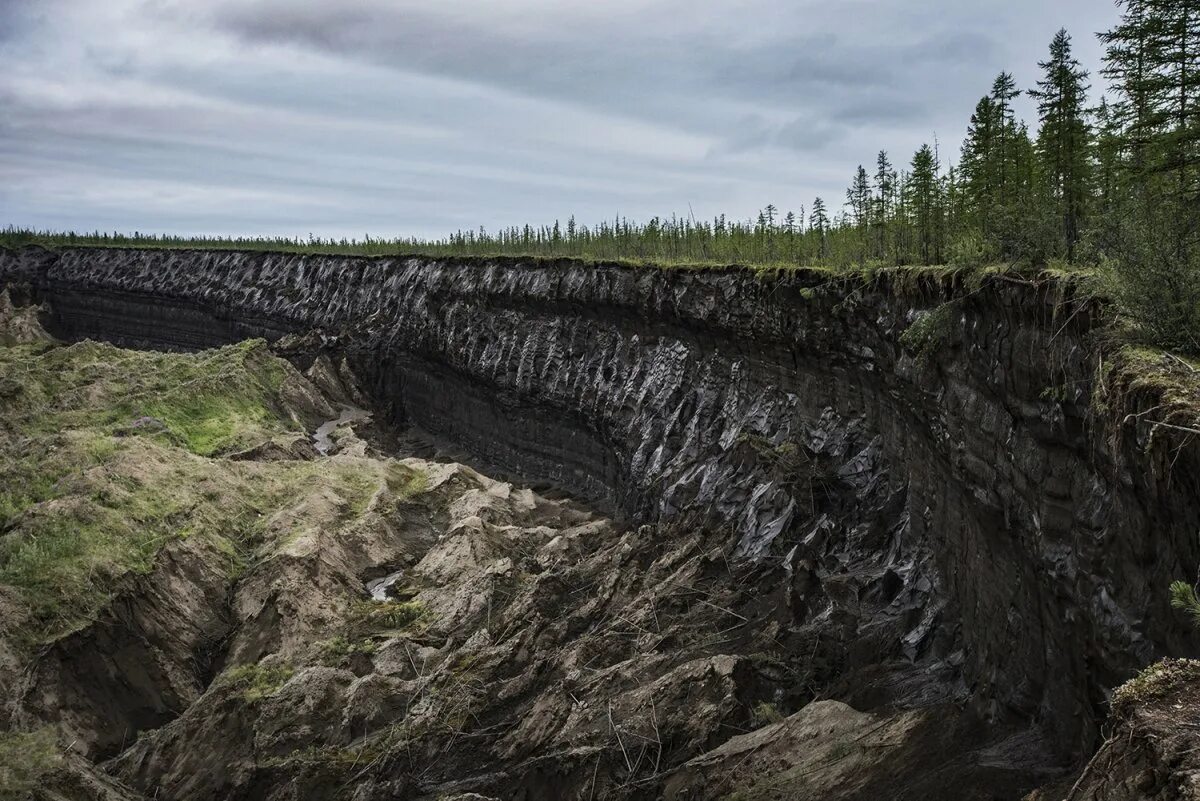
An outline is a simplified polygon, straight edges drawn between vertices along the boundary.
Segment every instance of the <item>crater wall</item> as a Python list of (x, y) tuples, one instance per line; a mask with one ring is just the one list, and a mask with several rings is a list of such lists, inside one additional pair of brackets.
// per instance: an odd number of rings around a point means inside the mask
[[(308, 342), (345, 355), (396, 424), (416, 426), (510, 473), (563, 487), (639, 523), (678, 521), (727, 529), (740, 557), (779, 561), (787, 567), (790, 626), (818, 632), (835, 657), (815, 693), (865, 707), (959, 702), (980, 724), (1032, 724), (1064, 761), (1092, 751), (1109, 689), (1158, 655), (1196, 652), (1197, 641), (1166, 603), (1168, 581), (1197, 575), (1200, 516), (1200, 452), (1185, 433), (1151, 429), (1153, 417), (1096, 412), (1099, 308), (1061, 283), (994, 276), (967, 287), (957, 278), (914, 271), (851, 279), (812, 272), (760, 275), (746, 269), (675, 270), (508, 259), (354, 258), (237, 252), (27, 248), (0, 252), (0, 283), (24, 286), (48, 306), (49, 326), (60, 338), (100, 338), (128, 346), (195, 349), (247, 338), (313, 333)], [(1131, 411), (1152, 410), (1154, 398), (1134, 396)]]

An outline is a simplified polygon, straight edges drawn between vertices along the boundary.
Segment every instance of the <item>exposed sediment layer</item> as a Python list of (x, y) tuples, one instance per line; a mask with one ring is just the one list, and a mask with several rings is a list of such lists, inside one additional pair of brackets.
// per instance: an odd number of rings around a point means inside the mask
[[(743, 269), (687, 271), (512, 260), (369, 259), (251, 253), (33, 248), (0, 252), (0, 283), (25, 285), (51, 308), (50, 328), (61, 337), (96, 337), (125, 345), (193, 349), (242, 339), (319, 331), (321, 346), (345, 353), (395, 423), (418, 426), (516, 475), (557, 484), (638, 521), (686, 520), (731, 530), (740, 554), (784, 564), (792, 629), (819, 633), (829, 664), (812, 691), (865, 709), (955, 703), (982, 725), (1032, 725), (1044, 738), (1046, 763), (1066, 764), (1096, 747), (1108, 689), (1161, 653), (1192, 653), (1198, 642), (1166, 605), (1168, 581), (1197, 574), (1200, 509), (1200, 451), (1183, 434), (1148, 430), (1154, 416), (1097, 415), (1096, 308), (1060, 284), (993, 277), (970, 289), (938, 275), (889, 273), (870, 281), (803, 272), (764, 277)], [(1133, 411), (1152, 407), (1153, 399), (1133, 398)]]

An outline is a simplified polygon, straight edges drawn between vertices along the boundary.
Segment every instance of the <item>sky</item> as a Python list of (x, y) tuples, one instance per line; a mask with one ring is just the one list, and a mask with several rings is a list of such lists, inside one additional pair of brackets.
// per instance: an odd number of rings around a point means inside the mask
[(1119, 12), (1110, 0), (603, 0), (0, 0), (0, 223), (47, 229), (230, 235), (439, 237), (456, 230), (547, 223), (573, 215), (584, 225), (619, 215), (643, 221), (655, 215), (752, 217), (767, 203), (796, 211), (819, 194), (836, 210), (857, 164), (871, 165), (882, 148), (901, 166), (922, 143), (937, 140), (944, 161), (956, 156), (972, 109), (1000, 70), (1013, 72), (1021, 88), (1032, 87), (1054, 31), (1066, 26), (1098, 92), (1102, 51), (1094, 34), (1112, 26)]

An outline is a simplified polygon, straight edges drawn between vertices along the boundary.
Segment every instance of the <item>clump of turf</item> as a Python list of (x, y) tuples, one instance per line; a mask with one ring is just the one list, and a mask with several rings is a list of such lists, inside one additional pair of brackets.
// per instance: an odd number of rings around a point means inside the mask
[(223, 673), (219, 680), (222, 684), (237, 689), (246, 703), (255, 704), (273, 695), (294, 675), (294, 668), (286, 664), (269, 664), (259, 663), (234, 667)]
[(1200, 690), (1200, 660), (1168, 658), (1149, 666), (1138, 675), (1121, 686), (1114, 692), (1111, 703), (1113, 714), (1119, 717), (1127, 715), (1139, 709), (1173, 696), (1180, 691), (1190, 687)]

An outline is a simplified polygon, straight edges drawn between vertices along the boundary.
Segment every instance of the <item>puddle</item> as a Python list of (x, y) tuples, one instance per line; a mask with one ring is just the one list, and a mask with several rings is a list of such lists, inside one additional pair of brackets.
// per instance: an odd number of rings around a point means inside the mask
[(389, 590), (405, 575), (402, 569), (384, 577), (367, 582), (365, 586), (374, 601), (385, 602), (389, 600)]
[(365, 410), (352, 407), (345, 407), (338, 418), (327, 421), (319, 426), (312, 436), (314, 446), (321, 455), (327, 455), (334, 446), (330, 436), (340, 425), (362, 421), (370, 417), (370, 413)]

